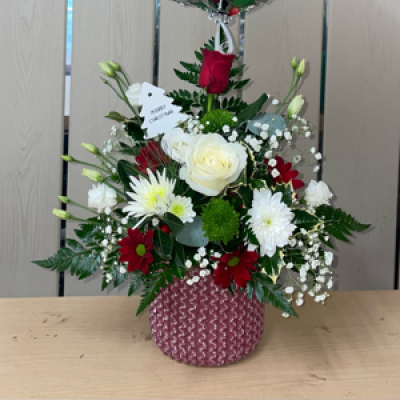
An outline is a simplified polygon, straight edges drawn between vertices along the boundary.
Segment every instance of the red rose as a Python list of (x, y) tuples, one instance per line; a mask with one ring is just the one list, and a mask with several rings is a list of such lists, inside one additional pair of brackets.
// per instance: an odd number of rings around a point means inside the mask
[(168, 164), (170, 160), (168, 156), (164, 153), (161, 147), (159, 142), (155, 141), (150, 141), (146, 147), (141, 148), (139, 155), (136, 158), (136, 166), (137, 170), (143, 174), (147, 174), (147, 169), (149, 169), (153, 172), (162, 165)]
[(229, 80), (229, 75), (235, 55), (224, 54), (218, 51), (211, 51), (207, 49), (203, 49), (203, 61), (200, 72), (199, 80), (199, 84), (202, 88), (206, 88), (208, 94), (220, 94), (224, 92), (228, 86)]
[(121, 246), (119, 250), (121, 254), (120, 258), (120, 262), (128, 262), (128, 272), (140, 270), (146, 275), (148, 274), (149, 266), (153, 261), (153, 256), (151, 252), (153, 248), (153, 230), (148, 230), (144, 236), (139, 229), (128, 229), (128, 236), (117, 242)]
[(215, 283), (225, 289), (229, 287), (233, 279), (238, 287), (246, 288), (247, 282), (252, 279), (249, 271), (257, 271), (257, 268), (253, 265), (258, 261), (259, 255), (255, 252), (245, 251), (243, 246), (241, 246), (233, 253), (224, 254), (221, 258), (222, 259), (212, 258), (219, 263), (214, 273), (215, 279)]

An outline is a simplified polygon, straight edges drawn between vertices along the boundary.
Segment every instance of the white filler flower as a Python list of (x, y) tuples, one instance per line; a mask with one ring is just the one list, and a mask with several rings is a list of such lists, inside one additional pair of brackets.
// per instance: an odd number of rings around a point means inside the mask
[(123, 212), (128, 213), (128, 216), (143, 217), (148, 217), (156, 215), (162, 215), (166, 212), (172, 196), (176, 181), (166, 178), (166, 170), (161, 174), (156, 170), (156, 177), (151, 170), (147, 169), (148, 175), (148, 179), (142, 176), (138, 178), (130, 177), (131, 181), (130, 185), (133, 191), (126, 193), (131, 197), (133, 201), (128, 202), (128, 206), (124, 207)]
[(326, 183), (322, 181), (316, 182), (315, 180), (311, 180), (308, 186), (305, 191), (305, 199), (308, 205), (312, 207), (317, 207), (324, 204), (329, 206), (330, 200), (333, 196), (328, 187)]
[(100, 213), (104, 211), (107, 207), (112, 208), (117, 204), (117, 194), (114, 189), (109, 187), (104, 184), (100, 183), (101, 184), (93, 184), (92, 189), (89, 190), (88, 195), (88, 207), (95, 209)]
[(247, 153), (245, 148), (239, 143), (229, 143), (220, 134), (210, 133), (211, 134), (193, 136), (188, 146), (185, 159), (185, 165), (180, 170), (180, 178), (186, 181), (191, 188), (200, 193), (210, 196), (216, 196), (222, 192), (229, 184), (237, 180), (247, 163)]
[(170, 157), (174, 160), (180, 163), (183, 163), (185, 159), (188, 146), (192, 136), (186, 133), (180, 128), (176, 128), (164, 135), (161, 144), (164, 151)]
[(169, 212), (180, 218), (183, 223), (189, 223), (193, 222), (193, 218), (197, 215), (193, 210), (192, 200), (187, 197), (177, 196), (173, 196), (169, 204), (168, 208), (168, 212)]
[(249, 222), (250, 226), (260, 243), (260, 252), (261, 256), (265, 256), (272, 257), (276, 252), (277, 247), (281, 248), (287, 245), (290, 237), (296, 228), (295, 224), (291, 224), (294, 215), (286, 204), (282, 202), (282, 193), (277, 193), (273, 194), (268, 188), (263, 190), (254, 190), (254, 194), (253, 198), (252, 207), (248, 212), (251, 217)]

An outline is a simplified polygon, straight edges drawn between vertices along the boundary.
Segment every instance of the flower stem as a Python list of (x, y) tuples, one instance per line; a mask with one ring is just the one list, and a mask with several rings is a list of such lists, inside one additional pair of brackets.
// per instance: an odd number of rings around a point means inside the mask
[(109, 172), (108, 170), (102, 167), (95, 164), (88, 163), (78, 160), (74, 159), (73, 162), (79, 164), (89, 166), (93, 168), (95, 168), (107, 173)]
[(208, 94), (207, 110), (207, 112), (210, 112), (212, 110), (213, 100), (213, 94)]
[(91, 212), (97, 215), (99, 215), (99, 213), (90, 208), (87, 207), (83, 205), (72, 200), (69, 200), (68, 204), (71, 204), (86, 210)]
[(121, 71), (120, 71), (126, 82), (129, 89), (129, 87), (130, 83), (128, 78), (126, 74), (125, 73), (121, 67)]
[(136, 118), (140, 123), (141, 125), (141, 121), (139, 116), (136, 111), (132, 105), (129, 101), (121, 85), (121, 82), (119, 77), (117, 75), (115, 79), (118, 85), (121, 92), (121, 94), (123, 97), (123, 99), (135, 116)]
[(283, 100), (281, 104), (278, 108), (275, 113), (277, 114), (284, 108), (287, 101), (291, 95), (298, 84), (301, 78), (302, 77), (297, 77), (297, 78), (294, 84), (292, 84), (288, 93), (284, 100)]

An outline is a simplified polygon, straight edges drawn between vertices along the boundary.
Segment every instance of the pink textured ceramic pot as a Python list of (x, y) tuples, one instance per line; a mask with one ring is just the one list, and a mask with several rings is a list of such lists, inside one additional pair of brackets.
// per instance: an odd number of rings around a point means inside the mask
[(216, 285), (212, 276), (203, 278), (197, 283), (190, 286), (184, 281), (176, 280), (174, 284), (167, 286), (150, 306), (150, 322), (153, 339), (163, 353), (178, 361), (194, 365), (217, 366), (232, 363), (246, 357), (259, 343), (263, 334), (264, 305), (256, 299), (250, 300), (246, 294), (238, 290), (233, 297), (228, 291)]

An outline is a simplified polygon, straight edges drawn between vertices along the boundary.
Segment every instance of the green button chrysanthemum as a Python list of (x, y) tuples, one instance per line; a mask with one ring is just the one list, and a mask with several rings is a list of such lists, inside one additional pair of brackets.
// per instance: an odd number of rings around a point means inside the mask
[(239, 230), (239, 216), (238, 214), (229, 202), (221, 199), (212, 199), (207, 207), (203, 211), (201, 216), (203, 221), (203, 228), (206, 237), (207, 237), (212, 241), (221, 241), (226, 244), (238, 234)]
[(223, 109), (214, 109), (203, 116), (200, 121), (204, 127), (203, 132), (206, 133), (219, 133), (225, 125), (231, 128), (237, 127), (237, 121), (234, 121), (234, 115), (228, 111)]

